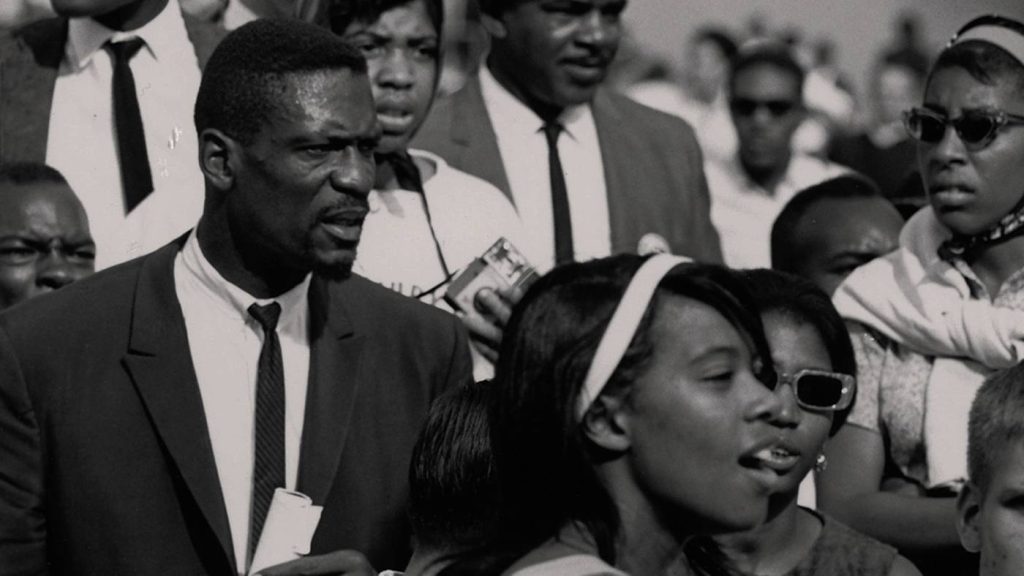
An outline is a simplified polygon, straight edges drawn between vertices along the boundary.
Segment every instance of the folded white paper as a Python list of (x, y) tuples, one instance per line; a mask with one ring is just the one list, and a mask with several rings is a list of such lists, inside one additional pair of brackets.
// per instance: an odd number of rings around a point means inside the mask
[(298, 492), (276, 488), (249, 571), (250, 576), (257, 574), (260, 570), (299, 558), (309, 553), (312, 538), (316, 530), (322, 511), (322, 506), (315, 506), (309, 497)]

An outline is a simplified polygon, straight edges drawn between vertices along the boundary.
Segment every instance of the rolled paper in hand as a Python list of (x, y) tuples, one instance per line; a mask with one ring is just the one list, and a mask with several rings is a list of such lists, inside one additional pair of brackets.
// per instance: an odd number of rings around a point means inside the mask
[(310, 498), (303, 494), (281, 488), (276, 488), (249, 571), (251, 576), (266, 568), (297, 559), (309, 553), (312, 538), (316, 530), (322, 511), (322, 506), (314, 506)]

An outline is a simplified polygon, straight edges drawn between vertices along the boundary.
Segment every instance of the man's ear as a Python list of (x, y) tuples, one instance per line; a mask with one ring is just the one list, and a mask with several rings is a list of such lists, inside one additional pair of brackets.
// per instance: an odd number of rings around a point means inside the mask
[(230, 190), (234, 185), (237, 164), (242, 150), (240, 143), (218, 129), (206, 128), (199, 136), (200, 167), (207, 181), (217, 189), (223, 191)]
[(504, 38), (508, 32), (507, 28), (500, 15), (495, 15), (485, 12), (481, 12), (480, 16), (483, 27), (492, 38)]
[(957, 499), (957, 528), (962, 546), (968, 551), (976, 553), (980, 551), (981, 545), (981, 528), (979, 524), (982, 494), (973, 483), (967, 483), (960, 492)]
[(630, 421), (625, 409), (625, 400), (621, 397), (611, 397), (607, 395), (600, 395), (593, 403), (584, 416), (582, 424), (585, 435), (596, 445), (606, 450), (617, 453), (627, 451), (631, 445), (629, 430)]

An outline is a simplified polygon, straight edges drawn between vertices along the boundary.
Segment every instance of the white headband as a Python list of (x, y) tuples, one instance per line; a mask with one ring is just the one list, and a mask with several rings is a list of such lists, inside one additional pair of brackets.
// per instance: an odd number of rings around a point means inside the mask
[(600, 393), (617, 367), (631, 342), (659, 283), (670, 270), (679, 264), (693, 262), (689, 258), (664, 254), (656, 254), (645, 261), (633, 276), (603, 334), (587, 373), (577, 404), (577, 420), (581, 421), (589, 408)]
[(988, 24), (974, 27), (956, 36), (951, 42), (951, 46), (965, 41), (976, 40), (987, 42), (1001, 48), (1010, 54), (1024, 66), (1024, 35), (1003, 26)]

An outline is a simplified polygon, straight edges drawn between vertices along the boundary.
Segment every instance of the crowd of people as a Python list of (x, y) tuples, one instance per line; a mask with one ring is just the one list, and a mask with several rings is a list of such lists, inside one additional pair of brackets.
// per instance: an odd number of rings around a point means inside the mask
[(628, 0), (478, 0), (471, 7), (489, 48), (460, 86), (443, 90), (445, 4), (435, 0), (18, 0), (17, 24), (0, 31), (0, 575), (75, 574), (661, 576), (1006, 576), (1024, 573), (1024, 239), (1024, 22), (993, 14), (972, 19), (935, 55), (907, 47), (883, 52), (872, 71), (873, 113), (857, 132), (848, 92), (822, 45), (814, 65), (792, 40), (763, 33), (740, 39), (721, 28), (701, 28), (686, 45), (692, 65), (683, 84), (660, 77), (622, 85), (609, 77), (620, 43)]

